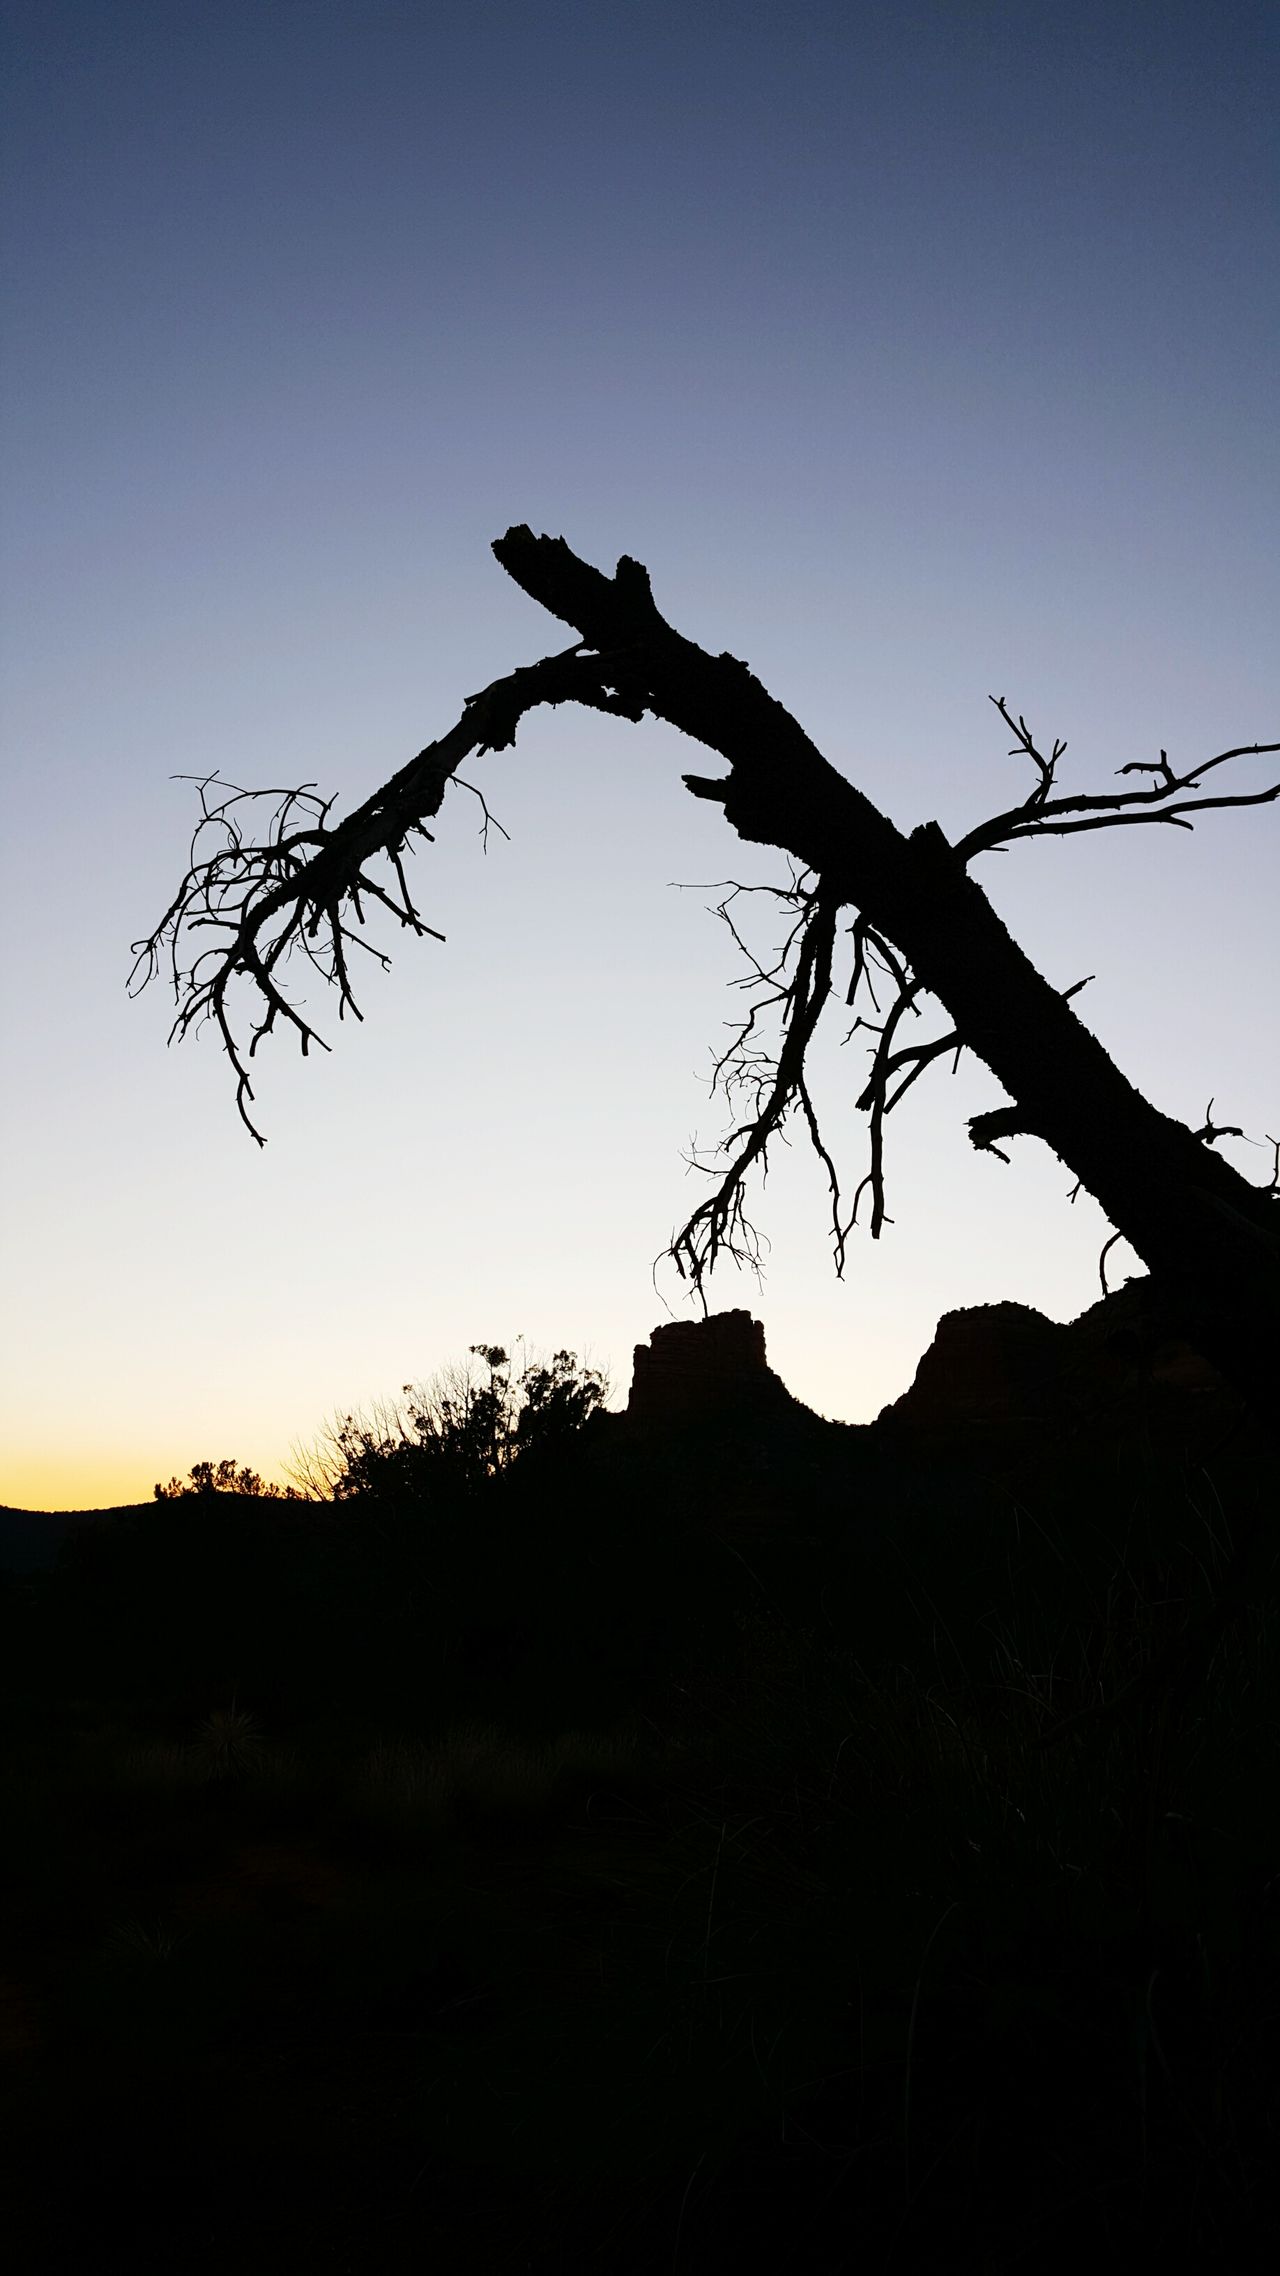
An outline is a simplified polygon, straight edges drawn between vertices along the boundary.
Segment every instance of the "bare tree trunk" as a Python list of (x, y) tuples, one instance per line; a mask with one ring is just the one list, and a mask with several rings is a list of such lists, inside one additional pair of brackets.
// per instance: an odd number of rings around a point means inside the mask
[[(862, 1104), (872, 1107), (873, 1235), (880, 1225), (879, 1134), (891, 1075), (954, 1046), (972, 1049), (1005, 1088), (1011, 1103), (970, 1123), (976, 1146), (1025, 1132), (1049, 1144), (1096, 1199), (1186, 1316), (1187, 1331), (1275, 1432), (1280, 1361), (1280, 1166), (1269, 1190), (1252, 1187), (1197, 1133), (1157, 1111), (1135, 1088), (1013, 940), (966, 867), (974, 854), (1015, 837), (1156, 820), (1186, 826), (1193, 811), (1280, 800), (1280, 782), (1244, 793), (1204, 792), (1202, 777), (1247, 752), (1227, 750), (1180, 777), (1162, 759), (1121, 770), (1151, 783), (1097, 797), (1048, 797), (1061, 745), (1046, 759), (1001, 702), (1001, 711), (1041, 775), (1026, 804), (981, 825), (954, 849), (933, 821), (905, 835), (823, 757), (796, 721), (737, 658), (709, 655), (663, 620), (642, 566), (623, 556), (611, 578), (578, 558), (564, 541), (514, 527), (492, 549), (513, 580), (577, 634), (570, 649), (510, 673), (468, 701), (459, 720), (339, 823), (312, 785), (290, 792), (240, 790), (213, 777), (201, 785), (202, 812), (187, 873), (158, 928), (137, 947), (139, 985), (167, 964), (179, 1009), (172, 1033), (215, 1022), (237, 1077), (237, 1104), (249, 1130), (252, 1056), (275, 1025), (293, 1029), (303, 1050), (321, 1037), (279, 983), (284, 962), (296, 951), (338, 989), (340, 1011), (358, 1016), (349, 967), (356, 946), (386, 960), (362, 932), (366, 899), (418, 935), (430, 932), (413, 904), (402, 859), (413, 836), (424, 839), (463, 758), (511, 745), (522, 717), (537, 705), (576, 702), (634, 722), (650, 710), (726, 760), (723, 777), (684, 776), (693, 795), (717, 802), (740, 837), (784, 851), (819, 883), (794, 897), (802, 906), (794, 983), (781, 993), (786, 1031), (775, 1080), (717, 1194), (691, 1221), (673, 1252), (700, 1283), (731, 1228), (743, 1177), (797, 1101), (831, 1178), (837, 1259), (844, 1249), (838, 1181), (803, 1081), (805, 1053), (830, 990), (837, 910), (855, 908), (855, 948), (878, 944), (896, 965), (899, 991)], [(921, 1050), (890, 1051), (893, 1018), (924, 989), (948, 1009), (956, 1033)], [(247, 983), (263, 1009), (246, 1048), (236, 1037), (228, 994)], [(273, 809), (268, 835), (256, 841), (245, 827), (259, 800)], [(381, 855), (391, 863), (391, 882), (378, 882), (368, 865)]]
[(731, 772), (720, 781), (686, 775), (692, 793), (718, 801), (740, 837), (779, 848), (820, 876), (826, 890), (864, 913), (950, 1013), (962, 1043), (983, 1060), (1008, 1093), (1012, 1105), (980, 1120), (974, 1142), (1024, 1133), (1043, 1139), (1091, 1192), (1167, 1293), (1185, 1308), (1196, 1339), (1270, 1431), (1276, 1430), (1280, 1360), (1280, 1236), (1274, 1199), (1241, 1177), (1191, 1130), (1160, 1112), (1128, 1081), (1070, 1006), (1036, 971), (934, 822), (905, 836), (827, 762), (791, 716), (736, 658), (711, 656), (673, 630), (655, 608), (645, 570), (624, 558), (612, 580), (578, 559), (564, 542), (515, 528), (493, 546), (497, 558), (528, 594), (573, 628), (606, 665), (605, 680), (627, 701), (652, 711), (725, 757)]
[[(844, 1250), (839, 1183), (805, 1084), (805, 1054), (830, 991), (837, 910), (856, 909), (853, 997), (871, 952), (884, 958), (898, 989), (860, 1105), (870, 1107), (874, 1236), (883, 1218), (880, 1129), (897, 1096), (943, 1049), (970, 1048), (1005, 1088), (1010, 1103), (969, 1123), (975, 1146), (1026, 1133), (1049, 1145), (1097, 1200), (1183, 1317), (1184, 1330), (1236, 1388), (1273, 1439), (1280, 1435), (1280, 1146), (1270, 1188), (1254, 1188), (1211, 1148), (1212, 1129), (1194, 1133), (1147, 1102), (1014, 941), (966, 867), (975, 854), (1016, 837), (1155, 820), (1186, 826), (1193, 811), (1280, 801), (1280, 782), (1241, 794), (1202, 789), (1208, 771), (1280, 743), (1226, 750), (1180, 776), (1161, 758), (1122, 769), (1146, 786), (1084, 797), (1049, 796), (1062, 744), (1045, 757), (1021, 719), (998, 707), (1041, 778), (1025, 804), (979, 825), (954, 849), (933, 821), (905, 835), (833, 767), (740, 660), (710, 655), (677, 633), (656, 610), (645, 569), (624, 556), (611, 579), (578, 558), (564, 542), (514, 527), (492, 549), (515, 582), (578, 635), (571, 649), (510, 673), (468, 701), (459, 720), (338, 824), (315, 789), (251, 792), (207, 778), (188, 871), (158, 928), (136, 947), (138, 986), (167, 966), (178, 1006), (174, 1036), (212, 1020), (237, 1076), (237, 1106), (249, 1131), (253, 1053), (277, 1024), (294, 1032), (303, 1051), (324, 1040), (280, 985), (281, 968), (295, 951), (338, 990), (340, 1012), (358, 1016), (349, 961), (355, 946), (388, 961), (362, 934), (366, 899), (418, 936), (430, 931), (413, 903), (403, 862), (411, 837), (425, 838), (461, 762), (472, 752), (507, 748), (531, 708), (571, 701), (635, 722), (651, 710), (726, 760), (723, 777), (684, 776), (692, 794), (718, 803), (741, 838), (781, 849), (819, 882), (788, 897), (801, 908), (793, 974), (768, 1000), (783, 1009), (784, 1036), (771, 1086), (753, 1075), (755, 1105), (719, 1190), (693, 1217), (671, 1252), (699, 1285), (740, 1220), (742, 1179), (797, 1103), (831, 1180), (837, 1264)], [(1099, 1719), (1110, 1718), (1145, 1696), (1199, 1681), (1222, 1629), (1249, 1601), (1270, 1536), (1259, 1502), (1238, 1533), (1212, 1604)], [(918, 1048), (894, 1049), (895, 1022), (924, 990), (950, 1012), (955, 1033)], [(261, 1010), (246, 1047), (233, 1026), (228, 990), (255, 989)], [(245, 823), (260, 799), (272, 809), (266, 836), (255, 840)], [(378, 856), (390, 862), (390, 883), (370, 874)]]

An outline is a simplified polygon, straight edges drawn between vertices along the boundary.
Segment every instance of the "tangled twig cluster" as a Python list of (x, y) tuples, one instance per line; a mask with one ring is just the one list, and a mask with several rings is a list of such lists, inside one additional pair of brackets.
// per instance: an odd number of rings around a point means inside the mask
[[(290, 790), (249, 791), (212, 776), (196, 780), (201, 804), (185, 874), (165, 914), (149, 936), (135, 943), (130, 992), (138, 993), (164, 968), (178, 1006), (169, 1041), (213, 1021), (237, 1079), (236, 1103), (243, 1122), (259, 1145), (266, 1142), (247, 1111), (254, 1096), (248, 1064), (279, 1021), (294, 1029), (304, 1056), (313, 1042), (329, 1047), (297, 1003), (285, 994), (280, 977), (289, 959), (299, 957), (337, 991), (339, 1017), (362, 1018), (351, 980), (351, 951), (363, 951), (386, 970), (391, 959), (365, 937), (366, 903), (381, 908), (412, 934), (443, 940), (445, 936), (424, 921), (410, 893), (404, 862), (412, 839), (434, 842), (427, 821), (438, 813), (447, 789), (467, 755), (510, 747), (523, 713), (540, 704), (573, 700), (634, 720), (641, 711), (610, 682), (609, 659), (584, 654), (581, 644), (508, 675), (467, 700), (461, 719), (444, 737), (424, 749), (344, 821), (330, 823), (334, 799), (321, 799), (312, 783)], [(229, 990), (241, 978), (257, 993), (246, 1038), (233, 1021)], [(485, 839), (494, 819), (475, 785), (458, 784), (480, 799)], [(264, 813), (265, 821), (257, 836), (246, 828), (246, 815)], [(381, 881), (371, 874), (370, 863), (381, 859), (391, 873)], [(220, 936), (206, 947), (192, 939), (209, 931)]]
[[(839, 1276), (864, 1193), (870, 1195), (869, 1232), (877, 1240), (887, 1222), (884, 1156), (885, 1120), (928, 1067), (949, 1055), (956, 1072), (966, 1044), (954, 1027), (922, 1042), (901, 1042), (903, 1022), (922, 1015), (923, 983), (863, 912), (848, 929), (854, 946), (844, 1006), (868, 1002), (874, 1016), (858, 1011), (843, 1041), (861, 1030), (875, 1036), (871, 1068), (855, 1105), (868, 1116), (869, 1163), (846, 1212), (833, 1156), (820, 1127), (807, 1072), (807, 1052), (833, 987), (833, 955), (839, 899), (820, 875), (793, 870), (788, 887), (749, 887), (730, 879), (713, 913), (725, 922), (748, 968), (736, 985), (759, 990), (713, 1065), (710, 1088), (731, 1101), (746, 1093), (750, 1107), (708, 1156), (694, 1152), (690, 1165), (718, 1178), (715, 1191), (699, 1205), (673, 1242), (671, 1251), (682, 1273), (698, 1287), (721, 1254), (758, 1269), (761, 1238), (744, 1211), (745, 1180), (755, 1164), (766, 1169), (768, 1145), (797, 1108), (829, 1182), (833, 1259)], [(1162, 750), (1158, 762), (1130, 761), (1118, 774), (1150, 773), (1157, 779), (1143, 790), (1069, 798), (1051, 796), (1067, 742), (1056, 738), (1046, 757), (1021, 714), (1015, 719), (1003, 697), (990, 700), (1017, 739), (1010, 754), (1030, 757), (1038, 776), (1027, 799), (973, 828), (953, 850), (963, 863), (1028, 838), (1129, 824), (1167, 822), (1189, 830), (1193, 814), (1217, 808), (1273, 802), (1280, 796), (1280, 782), (1255, 793), (1186, 797), (1209, 772), (1230, 760), (1276, 752), (1280, 744), (1242, 746), (1223, 752), (1179, 776)], [(785, 939), (766, 964), (748, 944), (731, 912), (735, 899), (750, 892), (772, 896), (794, 914)], [(1000, 1142), (1028, 1131), (1020, 1110), (1007, 1106), (971, 1118), (968, 1128), (973, 1147), (1010, 1162)], [(1212, 1101), (1205, 1128), (1196, 1134), (1207, 1144), (1244, 1131), (1211, 1123)], [(1094, 976), (1089, 974), (1062, 992), (1065, 1001), (1077, 996)], [(771, 1018), (781, 1039), (769, 1046), (761, 1038)], [(1099, 1269), (1106, 1291), (1105, 1260), (1119, 1233), (1103, 1249)], [(882, 1006), (877, 986), (889, 991)]]

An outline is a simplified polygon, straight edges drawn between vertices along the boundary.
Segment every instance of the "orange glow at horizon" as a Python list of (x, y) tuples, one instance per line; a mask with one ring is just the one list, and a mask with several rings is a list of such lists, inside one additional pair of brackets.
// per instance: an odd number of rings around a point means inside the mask
[[(87, 1449), (71, 1451), (25, 1451), (11, 1455), (0, 1469), (0, 1506), (38, 1512), (105, 1509), (151, 1501), (157, 1480), (167, 1483), (172, 1475), (187, 1476), (190, 1460), (158, 1459), (153, 1455), (130, 1456), (117, 1449), (96, 1452)], [(289, 1483), (272, 1470), (258, 1466), (265, 1482)]]

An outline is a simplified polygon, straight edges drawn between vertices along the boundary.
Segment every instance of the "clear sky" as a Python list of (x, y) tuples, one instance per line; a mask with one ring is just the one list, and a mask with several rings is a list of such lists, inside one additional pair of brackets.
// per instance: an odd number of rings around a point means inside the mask
[[(1280, 733), (1277, 538), (1279, 20), (1272, 5), (954, 0), (527, 0), (9, 0), (4, 12), (3, 673), (3, 1501), (46, 1508), (131, 1500), (198, 1458), (232, 1454), (272, 1475), (331, 1415), (420, 1379), (482, 1338), (590, 1353), (626, 1396), (632, 1344), (689, 1300), (652, 1262), (696, 1196), (682, 1155), (722, 1126), (705, 1081), (740, 966), (695, 884), (779, 874), (679, 784), (698, 753), (670, 730), (548, 712), (474, 774), (512, 838), (481, 851), (474, 800), (453, 792), (413, 881), (446, 944), (397, 942), (354, 1031), (310, 994), (334, 1054), (302, 1063), (283, 1037), (260, 1057), (261, 1153), (246, 1136), (212, 1035), (166, 1053), (167, 1002), (126, 999), (130, 941), (157, 921), (184, 865), (195, 795), (174, 773), (321, 785), (347, 808), (455, 718), (466, 694), (566, 639), (498, 570), (489, 541), (524, 520), (608, 568), (624, 550), (648, 563), (663, 612), (703, 646), (743, 656), (835, 761), (904, 826), (932, 816), (955, 832), (1029, 788), (987, 694), (1069, 741), (1063, 788), (1110, 788), (1113, 768), (1166, 747), (1175, 763)], [(924, 1080), (890, 1126), (888, 1229), (832, 1278), (821, 1175), (800, 1145), (780, 1154), (756, 1216), (773, 1246), (763, 1287), (722, 1269), (710, 1299), (763, 1317), (773, 1365), (820, 1412), (862, 1421), (905, 1387), (942, 1311), (1011, 1297), (1070, 1318), (1095, 1299), (1104, 1221), (1050, 1154), (1023, 1142), (1011, 1167), (971, 1154), (962, 1119), (1001, 1097), (974, 1064)], [(1280, 812), (1263, 809), (1169, 830), (1024, 846), (979, 871), (1007, 921), (1057, 986), (1096, 973), (1080, 1011), (1161, 1107), (1280, 1133), (1273, 890)], [(818, 1072), (830, 1133), (854, 1182), (865, 1162), (862, 1037), (840, 1052), (838, 1017)], [(1270, 1155), (1235, 1144), (1232, 1158), (1263, 1181)]]

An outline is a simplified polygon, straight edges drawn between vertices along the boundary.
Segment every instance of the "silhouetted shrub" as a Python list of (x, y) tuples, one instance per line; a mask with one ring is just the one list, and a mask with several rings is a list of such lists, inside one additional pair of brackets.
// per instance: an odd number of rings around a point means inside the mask
[(419, 1499), (445, 1492), (472, 1494), (531, 1448), (560, 1444), (582, 1427), (608, 1396), (606, 1378), (565, 1349), (555, 1353), (550, 1363), (528, 1362), (516, 1370), (511, 1354), (499, 1344), (474, 1344), (466, 1361), (440, 1373), (427, 1385), (404, 1385), (403, 1402), (383, 1404), (368, 1415), (346, 1415), (330, 1426), (317, 1445), (297, 1458), (294, 1475), (304, 1489), (331, 1499)]
[(259, 1474), (247, 1466), (237, 1467), (235, 1457), (227, 1457), (215, 1464), (206, 1460), (193, 1464), (186, 1483), (173, 1476), (166, 1487), (157, 1481), (153, 1490), (155, 1500), (178, 1500), (213, 1494), (237, 1494), (253, 1498), (298, 1500), (305, 1498), (297, 1488), (264, 1482)]

